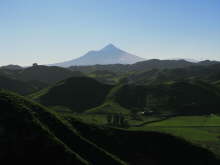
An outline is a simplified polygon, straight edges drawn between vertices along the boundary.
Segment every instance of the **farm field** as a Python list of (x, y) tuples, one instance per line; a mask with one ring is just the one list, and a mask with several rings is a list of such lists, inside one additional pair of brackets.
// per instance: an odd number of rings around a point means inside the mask
[(141, 127), (131, 127), (128, 129), (138, 131), (136, 130), (147, 131), (156, 131), (166, 133), (183, 138), (188, 141), (190, 141), (195, 144), (197, 144), (210, 150), (215, 153), (219, 158), (220, 154), (220, 116), (214, 115), (209, 115), (205, 116), (182, 116), (170, 118), (166, 120), (161, 121), (148, 124), (145, 125)]
[[(210, 150), (214, 153), (220, 158), (220, 116), (216, 115), (194, 116), (182, 116), (172, 117), (167, 119), (157, 116), (141, 116), (138, 120), (134, 120), (131, 116), (127, 115), (125, 117), (129, 124), (128, 130), (135, 131), (153, 131), (165, 133), (180, 137), (197, 145), (201, 146)], [(63, 115), (68, 118), (71, 117), (76, 118), (80, 120), (89, 124), (100, 125), (107, 125), (106, 115), (102, 114), (67, 114)]]

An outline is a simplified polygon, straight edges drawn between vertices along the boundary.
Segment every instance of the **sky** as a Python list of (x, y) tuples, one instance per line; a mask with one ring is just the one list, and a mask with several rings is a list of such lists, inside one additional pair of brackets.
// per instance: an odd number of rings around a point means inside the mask
[(0, 0), (0, 65), (16, 64), (23, 65), (30, 65), (36, 62), (40, 64), (49, 64), (73, 59), (81, 56), (91, 50), (98, 50), (110, 43), (128, 52), (147, 59), (157, 58), (162, 59), (187, 58), (201, 60), (209, 59), (212, 60), (220, 60), (220, 0)]

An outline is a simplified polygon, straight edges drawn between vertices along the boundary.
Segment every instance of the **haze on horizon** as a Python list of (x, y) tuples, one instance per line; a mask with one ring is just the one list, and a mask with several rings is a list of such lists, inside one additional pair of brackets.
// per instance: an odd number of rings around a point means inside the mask
[(98, 50), (110, 43), (128, 52), (147, 59), (156, 58), (162, 59), (183, 58), (202, 60), (208, 59), (213, 60), (220, 60), (220, 1), (214, 0), (151, 0), (134, 0), (136, 1), (114, 0), (105, 1), (101, 0), (46, 0), (0, 0), (0, 65), (14, 64), (25, 65), (29, 65), (35, 62), (42, 64), (47, 64), (60, 62), (73, 59), (83, 55), (91, 50)]

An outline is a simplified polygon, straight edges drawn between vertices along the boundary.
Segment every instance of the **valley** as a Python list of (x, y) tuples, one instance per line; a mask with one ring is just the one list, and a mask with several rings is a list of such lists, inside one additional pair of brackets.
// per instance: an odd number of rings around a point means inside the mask
[[(205, 64), (195, 64), (185, 65), (186, 61), (170, 61), (168, 66), (166, 60), (155, 64), (154, 60), (133, 64), (129, 68), (135, 66), (135, 70), (123, 72), (123, 68), (120, 73), (116, 71), (118, 67), (128, 67), (127, 65), (111, 65), (111, 70), (108, 65), (103, 65), (101, 69), (95, 65), (91, 72), (83, 70), (88, 67), (82, 66), (77, 69), (35, 65), (28, 68), (10, 69), (0, 68), (0, 89), (1, 123), (3, 129), (10, 132), (2, 132), (0, 143), (10, 145), (17, 143), (22, 145), (0, 153), (0, 160), (10, 155), (17, 158), (15, 160), (23, 162), (26, 158), (22, 157), (28, 155), (32, 161), (35, 152), (39, 152), (43, 149), (46, 155), (51, 155), (46, 158), (42, 156), (34, 163), (38, 164), (45, 159), (49, 162), (53, 160), (55, 164), (61, 160), (53, 159), (51, 154), (57, 155), (62, 153), (63, 157), (59, 156), (59, 159), (66, 160), (66, 164), (73, 162), (77, 164), (127, 164), (136, 165), (149, 163), (153, 165), (172, 164), (186, 164), (200, 161), (201, 164), (218, 164), (220, 157), (220, 89), (218, 85), (220, 69), (218, 63), (209, 62)], [(39, 141), (45, 145), (46, 149), (36, 147)], [(205, 75), (206, 70), (212, 70), (212, 74)], [(50, 146), (58, 149), (52, 154)], [(31, 90), (27, 84), (32, 84)], [(154, 68), (149, 70), (149, 65)], [(175, 155), (172, 159), (169, 155)], [(22, 151), (23, 155), (17, 154)], [(182, 159), (183, 153), (186, 158)], [(16, 139), (11, 138), (15, 135)]]

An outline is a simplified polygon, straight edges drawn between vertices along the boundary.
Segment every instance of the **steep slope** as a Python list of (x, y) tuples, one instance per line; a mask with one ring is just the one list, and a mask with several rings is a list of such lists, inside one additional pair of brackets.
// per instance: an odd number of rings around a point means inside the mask
[(11, 164), (16, 162), (18, 164), (31, 164), (35, 165), (44, 164), (54, 164), (58, 165), (62, 164), (66, 165), (77, 164), (75, 165), (88, 164), (94, 164), (119, 165), (124, 163), (113, 156), (81, 136), (74, 130), (74, 128), (51, 112), (47, 109), (37, 104), (31, 102), (22, 97), (6, 92), (0, 91), (0, 129), (0, 162), (7, 162), (3, 164)]
[(21, 164), (31, 164), (35, 165), (44, 164), (63, 164), (67, 165), (72, 163), (77, 165), (86, 164), (78, 155), (73, 152), (51, 133), (45, 125), (38, 119), (38, 115), (33, 111), (32, 107), (36, 106), (35, 108), (45, 111), (43, 109), (32, 104), (15, 95), (6, 92), (0, 91), (0, 107), (1, 111), (0, 120), (1, 125), (0, 128), (0, 161), (5, 163), (3, 164), (14, 164), (12, 163)]
[(144, 59), (134, 55), (128, 53), (124, 51), (119, 49), (113, 45), (111, 44), (110, 44), (98, 51), (91, 51), (87, 53), (81, 57), (78, 58), (73, 60), (61, 63), (54, 64), (52, 65), (66, 67), (77, 65), (86, 65), (105, 64), (132, 64), (136, 62), (144, 60)]
[(37, 93), (31, 97), (43, 104), (49, 106), (65, 106), (70, 108), (74, 110), (75, 111), (81, 112), (87, 109), (95, 107), (103, 103), (107, 94), (112, 87), (113, 86), (109, 85), (103, 84), (91, 78), (83, 77), (74, 77), (58, 83), (40, 94)]

